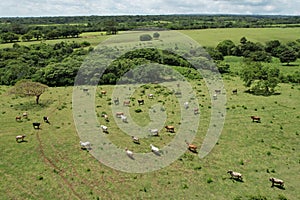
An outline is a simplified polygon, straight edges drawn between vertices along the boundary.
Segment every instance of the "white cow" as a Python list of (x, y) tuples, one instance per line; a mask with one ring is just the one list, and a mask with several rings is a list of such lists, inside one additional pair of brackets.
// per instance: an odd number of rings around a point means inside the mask
[(91, 143), (89, 141), (85, 142), (80, 141), (81, 148), (84, 149), (90, 149), (91, 147)]
[(189, 107), (189, 102), (185, 102), (184, 105), (185, 109), (188, 109)]
[(127, 117), (124, 115), (119, 116), (121, 117), (121, 120), (125, 123), (129, 122), (127, 121)]
[(104, 133), (108, 133), (108, 127), (104, 125), (102, 125), (100, 126), (102, 130)]
[(149, 131), (152, 137), (153, 136), (158, 136), (159, 134), (158, 129), (149, 129)]

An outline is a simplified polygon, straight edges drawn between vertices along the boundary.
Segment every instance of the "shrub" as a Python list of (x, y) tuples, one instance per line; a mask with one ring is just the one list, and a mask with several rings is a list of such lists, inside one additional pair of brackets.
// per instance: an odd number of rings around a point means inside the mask
[(147, 34), (144, 34), (140, 36), (140, 41), (151, 41), (152, 39), (151, 35)]

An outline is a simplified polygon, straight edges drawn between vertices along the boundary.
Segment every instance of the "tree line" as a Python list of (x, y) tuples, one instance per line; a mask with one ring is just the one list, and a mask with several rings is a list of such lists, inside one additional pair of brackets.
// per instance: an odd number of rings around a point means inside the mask
[(147, 27), (172, 30), (195, 29), (222, 28), (240, 28), (263, 27), (274, 27), (278, 26), (283, 27), (300, 27), (300, 16), (276, 16), (230, 15), (149, 15), (141, 16), (138, 15), (134, 16), (81, 16), (59, 17), (48, 17), (0, 18), (0, 42), (5, 43), (19, 41), (24, 41), (46, 39), (52, 39), (70, 37), (78, 37), (80, 33), (87, 32), (96, 32), (101, 31), (107, 34), (115, 34), (119, 31), (124, 31)]

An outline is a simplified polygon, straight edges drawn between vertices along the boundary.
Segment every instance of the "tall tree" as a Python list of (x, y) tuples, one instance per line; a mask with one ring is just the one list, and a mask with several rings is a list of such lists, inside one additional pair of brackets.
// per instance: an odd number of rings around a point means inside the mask
[(16, 95), (25, 97), (26, 96), (35, 96), (36, 98), (36, 104), (39, 104), (39, 101), (40, 97), (45, 91), (48, 87), (49, 86), (36, 82), (32, 82), (31, 80), (23, 79), (25, 80), (18, 81), (14, 86), (9, 92), (10, 94), (14, 94)]
[(241, 76), (245, 86), (250, 88), (255, 94), (260, 94), (269, 95), (273, 93), (276, 86), (278, 85), (279, 81), (280, 70), (277, 68), (271, 68), (267, 66), (263, 66), (261, 63), (257, 62), (250, 62), (246, 63), (242, 71)]

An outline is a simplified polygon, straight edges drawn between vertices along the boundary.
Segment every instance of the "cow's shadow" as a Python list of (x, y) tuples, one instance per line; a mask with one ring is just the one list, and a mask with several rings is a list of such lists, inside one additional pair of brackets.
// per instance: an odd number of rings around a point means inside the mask
[(285, 187), (281, 185), (275, 185), (271, 186), (271, 188), (275, 187), (282, 190), (285, 190)]

